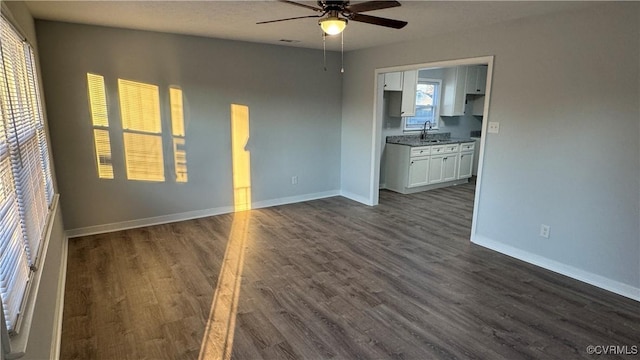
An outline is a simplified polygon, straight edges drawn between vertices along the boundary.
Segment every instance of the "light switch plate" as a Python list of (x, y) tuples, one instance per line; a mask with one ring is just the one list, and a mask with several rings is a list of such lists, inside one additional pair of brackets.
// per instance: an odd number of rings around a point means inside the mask
[(488, 125), (488, 132), (491, 133), (498, 134), (499, 132), (499, 122), (489, 122)]

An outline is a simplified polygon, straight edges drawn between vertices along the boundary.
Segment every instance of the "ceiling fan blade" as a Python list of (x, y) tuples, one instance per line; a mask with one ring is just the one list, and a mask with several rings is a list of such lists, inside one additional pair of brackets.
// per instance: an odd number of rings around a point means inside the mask
[(292, 20), (306, 18), (318, 18), (322, 16), (323, 15), (310, 15), (308, 16), (304, 16), (288, 18), (274, 20), (258, 22), (255, 24), (263, 24), (277, 22)]
[(362, 22), (371, 24), (376, 25), (388, 27), (396, 29), (400, 29), (407, 25), (408, 23), (404, 21), (397, 20), (378, 17), (354, 13), (349, 15), (348, 19), (354, 21), (358, 22)]
[(286, 0), (278, 0), (278, 1), (289, 4), (302, 7), (313, 10), (317, 12), (323, 12), (324, 10), (320, 8), (304, 4), (292, 1)]
[(347, 6), (345, 9), (353, 13), (357, 13), (369, 11), (385, 9), (395, 7), (402, 6), (398, 1), (368, 1), (365, 2), (354, 4)]

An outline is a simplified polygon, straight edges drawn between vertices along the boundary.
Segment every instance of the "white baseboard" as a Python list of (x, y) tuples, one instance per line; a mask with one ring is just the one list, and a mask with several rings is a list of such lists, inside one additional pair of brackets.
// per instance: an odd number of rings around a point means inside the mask
[(283, 205), (314, 200), (331, 197), (338, 196), (341, 194), (338, 190), (331, 190), (333, 191), (328, 191), (309, 194), (279, 198), (277, 199), (260, 201), (252, 203), (252, 209), (265, 208), (275, 206)]
[[(180, 213), (120, 222), (79, 228), (67, 230), (66, 234), (68, 238), (92, 235), (136, 228), (164, 224), (230, 213), (234, 212), (233, 205), (214, 208)], [(293, 203), (308, 201), (340, 195), (338, 190), (329, 191), (300, 195), (268, 200), (260, 201), (252, 203), (252, 208), (256, 209)]]
[(67, 230), (66, 234), (68, 238), (106, 233), (111, 232), (143, 227), (163, 224), (194, 219), (199, 218), (229, 213), (233, 211), (233, 206), (226, 206), (224, 207), (214, 208), (160, 216), (140, 219), (120, 222), (86, 227)]
[(343, 190), (339, 192), (341, 196), (360, 203), (371, 206), (372, 205), (370, 199), (363, 196), (359, 195), (346, 191)]
[(640, 288), (639, 288), (614, 280), (553, 260), (496, 241), (480, 235), (474, 234), (471, 239), (473, 243), (498, 252), (523, 261), (592, 285), (640, 302)]

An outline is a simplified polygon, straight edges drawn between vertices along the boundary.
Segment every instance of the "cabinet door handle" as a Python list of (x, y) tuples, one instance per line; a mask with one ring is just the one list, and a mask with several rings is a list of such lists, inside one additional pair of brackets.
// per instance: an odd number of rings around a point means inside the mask
[(414, 161), (411, 161), (411, 164), (414, 164)]

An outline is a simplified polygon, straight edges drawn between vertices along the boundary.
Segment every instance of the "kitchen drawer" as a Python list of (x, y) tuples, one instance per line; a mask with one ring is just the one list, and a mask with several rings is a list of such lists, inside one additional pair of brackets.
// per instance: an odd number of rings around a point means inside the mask
[(429, 155), (430, 153), (430, 146), (423, 146), (421, 147), (412, 147), (410, 156), (412, 157)]
[(442, 154), (455, 153), (459, 151), (459, 144), (448, 144), (446, 145), (442, 145), (432, 146), (431, 149), (431, 155)]
[(475, 147), (475, 142), (471, 142), (469, 143), (461, 143), (460, 146), (460, 151), (473, 151)]

